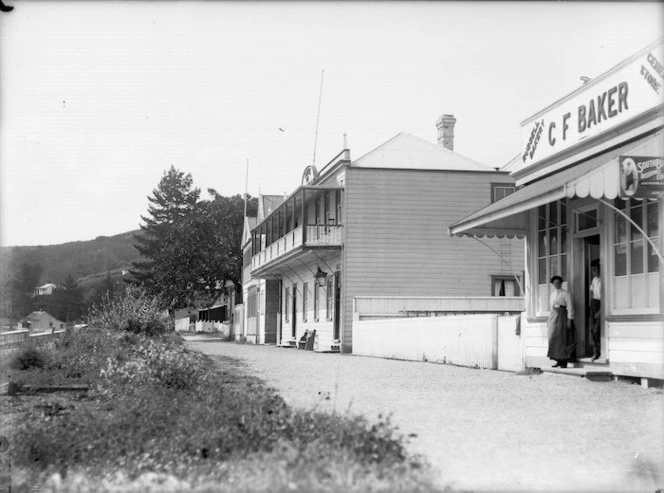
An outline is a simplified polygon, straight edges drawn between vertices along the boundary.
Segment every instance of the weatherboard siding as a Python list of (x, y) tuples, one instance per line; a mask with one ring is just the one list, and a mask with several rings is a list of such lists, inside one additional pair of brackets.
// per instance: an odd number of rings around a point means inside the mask
[[(451, 296), (455, 295), (482, 296), (491, 295), (491, 275), (510, 275), (511, 271), (491, 250), (477, 240), (449, 236), (447, 230), (450, 225), (490, 203), (491, 183), (512, 183), (505, 174), (492, 173), (357, 168), (349, 167), (346, 174), (345, 207), (346, 211), (344, 257), (345, 281), (343, 288), (344, 320), (343, 343), (345, 352), (352, 349), (352, 303), (355, 296)], [(502, 254), (519, 275), (524, 271), (524, 240), (484, 239), (483, 241)]]

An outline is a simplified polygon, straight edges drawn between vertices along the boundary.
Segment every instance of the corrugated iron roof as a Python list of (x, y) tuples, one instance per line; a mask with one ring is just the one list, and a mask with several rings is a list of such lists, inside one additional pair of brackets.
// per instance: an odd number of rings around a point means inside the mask
[(405, 132), (401, 132), (390, 140), (351, 163), (353, 167), (372, 168), (405, 169), (446, 170), (455, 171), (493, 172), (497, 170), (440, 146)]

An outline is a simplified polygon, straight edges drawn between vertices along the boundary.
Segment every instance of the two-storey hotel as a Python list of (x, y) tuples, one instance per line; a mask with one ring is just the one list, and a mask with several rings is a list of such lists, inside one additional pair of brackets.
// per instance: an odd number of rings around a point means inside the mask
[(523, 240), (496, 239), (486, 242), (448, 236), (446, 227), (457, 219), (513, 191), (513, 180), (509, 175), (453, 152), (453, 131), (456, 118), (444, 114), (438, 121), (438, 145), (406, 133), (401, 133), (359, 159), (353, 160), (346, 148), (319, 171), (311, 165), (304, 169), (301, 183), (288, 197), (260, 196), (258, 218), (246, 218), (244, 252), (245, 330), (251, 342), (295, 345), (305, 332), (316, 332), (313, 350), (352, 352), (354, 299), (361, 296), (477, 296), (520, 295), (519, 280), (523, 274)]

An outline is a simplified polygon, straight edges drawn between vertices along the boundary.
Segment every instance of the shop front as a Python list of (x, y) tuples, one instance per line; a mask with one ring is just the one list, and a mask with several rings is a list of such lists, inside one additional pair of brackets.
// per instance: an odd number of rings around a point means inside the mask
[[(645, 384), (651, 379), (664, 379), (664, 286), (662, 246), (664, 175), (664, 99), (663, 42), (659, 40), (521, 123), (523, 144), (520, 160), (511, 170), (517, 186), (516, 192), (457, 222), (448, 231), (453, 235), (526, 237), (526, 312), (523, 323), (526, 340), (526, 365), (547, 370), (555, 363), (548, 357), (549, 343), (548, 321), (551, 309), (552, 276), (561, 276), (573, 300), (575, 354), (569, 366), (603, 371), (618, 376), (640, 377)], [(598, 273), (601, 282), (593, 281)]]

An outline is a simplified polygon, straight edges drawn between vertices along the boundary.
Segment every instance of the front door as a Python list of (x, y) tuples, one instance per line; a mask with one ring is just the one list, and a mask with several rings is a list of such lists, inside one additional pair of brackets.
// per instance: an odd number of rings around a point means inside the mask
[(583, 313), (578, 319), (583, 321), (582, 339), (577, 346), (577, 351), (579, 356), (593, 356), (591, 329), (593, 325), (593, 319), (590, 308), (591, 302), (591, 283), (593, 278), (591, 265), (595, 261), (600, 261), (600, 235), (592, 235), (584, 238), (584, 263), (583, 267), (584, 277), (584, 295), (579, 297), (582, 304)]

